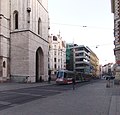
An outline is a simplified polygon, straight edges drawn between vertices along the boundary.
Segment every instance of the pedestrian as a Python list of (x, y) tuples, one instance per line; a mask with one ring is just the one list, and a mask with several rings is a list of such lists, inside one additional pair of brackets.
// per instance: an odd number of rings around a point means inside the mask
[(52, 82), (51, 81), (51, 70), (49, 70), (48, 75), (49, 75), (48, 79), (48, 83)]
[(106, 85), (107, 86), (105, 87), (110, 88), (110, 77), (108, 76), (106, 76), (106, 82), (107, 80)]
[(48, 83), (52, 82), (51, 81), (51, 76), (49, 76), (48, 79)]
[(73, 76), (72, 81), (73, 90), (75, 90), (75, 78)]
[(115, 77), (112, 75), (110, 79), (111, 79), (112, 87), (114, 87), (114, 81)]
[(40, 76), (40, 82), (42, 82), (42, 76)]

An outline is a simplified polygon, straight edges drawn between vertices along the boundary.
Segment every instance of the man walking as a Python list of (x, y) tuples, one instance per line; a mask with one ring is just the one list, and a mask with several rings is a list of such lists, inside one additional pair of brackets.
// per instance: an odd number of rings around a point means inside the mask
[(72, 80), (73, 90), (75, 90), (75, 78), (73, 76)]
[(49, 70), (48, 75), (49, 75), (48, 79), (48, 83), (52, 82), (51, 81), (51, 70)]
[(106, 81), (106, 87), (109, 88), (110, 88), (110, 76), (107, 75), (106, 78), (107, 83)]

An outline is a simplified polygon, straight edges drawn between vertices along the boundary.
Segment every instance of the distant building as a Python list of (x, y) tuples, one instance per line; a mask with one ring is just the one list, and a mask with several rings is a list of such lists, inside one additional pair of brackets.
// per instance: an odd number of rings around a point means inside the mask
[(111, 0), (111, 10), (113, 14), (114, 12), (114, 35), (115, 39), (114, 42), (115, 48), (114, 49), (114, 53), (116, 61), (115, 72), (115, 79), (118, 81), (120, 81), (120, 0)]
[(69, 44), (70, 54), (70, 59), (68, 65), (69, 63), (68, 69), (71, 70), (81, 73), (85, 73), (90, 74), (90, 52), (88, 48), (83, 45), (77, 45), (73, 44), (75, 45)]
[(48, 67), (50, 71), (51, 69), (51, 73), (54, 74), (59, 70), (64, 69), (66, 69), (66, 45), (65, 41), (63, 41), (61, 36), (60, 35), (54, 36), (56, 35), (50, 35), (49, 38), (49, 60), (48, 58), (49, 62)]
[(99, 60), (95, 53), (89, 48), (87, 46), (74, 44), (75, 45), (71, 44), (67, 44), (66, 51), (66, 68), (69, 70), (75, 71), (80, 73), (89, 74), (93, 76), (94, 77), (99, 76), (100, 72), (99, 74)]
[(48, 0), (0, 0), (0, 81), (5, 81), (9, 79), (14, 81), (17, 82), (39, 82), (41, 76), (43, 80), (47, 80), (48, 74), (48, 31), (49, 27), (48, 12)]
[(91, 69), (91, 73), (93, 76), (94, 77), (98, 77), (100, 75), (100, 71), (99, 60), (96, 54), (90, 49), (89, 48), (90, 52), (90, 59)]
[(109, 64), (104, 64), (106, 65), (102, 66), (102, 75), (113, 75), (113, 65), (115, 64), (111, 63), (107, 63)]
[(66, 69), (72, 71), (74, 71), (74, 67), (73, 64), (74, 66), (73, 57), (73, 47), (74, 45), (70, 43), (68, 44), (67, 42), (66, 47)]

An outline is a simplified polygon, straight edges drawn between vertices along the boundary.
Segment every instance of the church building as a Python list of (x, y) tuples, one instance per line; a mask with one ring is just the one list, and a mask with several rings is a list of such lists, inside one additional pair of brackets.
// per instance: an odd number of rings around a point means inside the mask
[(48, 7), (48, 0), (0, 0), (0, 81), (4, 81), (11, 80), (17, 82), (38, 82), (42, 79), (43, 80), (47, 80), (48, 76), (48, 50), (49, 46), (48, 37), (49, 26)]

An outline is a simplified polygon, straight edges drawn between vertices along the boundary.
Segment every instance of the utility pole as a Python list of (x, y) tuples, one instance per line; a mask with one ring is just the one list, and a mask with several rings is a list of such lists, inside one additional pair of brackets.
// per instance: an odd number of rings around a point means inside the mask
[(73, 40), (73, 71), (75, 71), (75, 51), (74, 42), (74, 38)]

